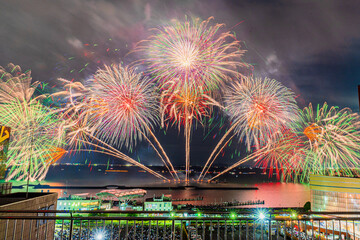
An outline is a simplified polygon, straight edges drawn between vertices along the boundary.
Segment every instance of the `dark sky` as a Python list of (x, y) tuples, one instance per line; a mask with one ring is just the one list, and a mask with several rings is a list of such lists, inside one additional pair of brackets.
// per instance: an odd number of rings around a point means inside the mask
[[(9, 62), (21, 65), (23, 69), (31, 69), (34, 79), (46, 82), (57, 88), (57, 77), (75, 78), (79, 80), (86, 78), (102, 63), (122, 61), (126, 63), (133, 61), (132, 56), (126, 55), (136, 42), (147, 37), (150, 28), (165, 24), (172, 18), (184, 19), (185, 15), (199, 17), (206, 19), (211, 16), (215, 18), (214, 22), (226, 23), (224, 30), (234, 31), (238, 39), (243, 41), (246, 49), (245, 60), (255, 66), (254, 73), (259, 76), (274, 78), (291, 88), (299, 95), (298, 102), (301, 108), (311, 102), (315, 104), (326, 101), (332, 105), (351, 108), (358, 112), (357, 87), (360, 81), (360, 1), (265, 1), (216, 0), (190, 1), (130, 0), (126, 1), (50, 0), (0, 0), (0, 65), (5, 65)], [(209, 148), (217, 141), (206, 140), (206, 145), (202, 144), (202, 138), (194, 137), (192, 157), (199, 165), (207, 159)], [(168, 151), (180, 162), (177, 156), (183, 152), (182, 135), (174, 131), (174, 137), (161, 136)], [(137, 151), (146, 158), (151, 158), (152, 152), (142, 145)], [(82, 72), (81, 70), (85, 63), (90, 63)], [(90, 57), (87, 53), (92, 51), (96, 53)]]

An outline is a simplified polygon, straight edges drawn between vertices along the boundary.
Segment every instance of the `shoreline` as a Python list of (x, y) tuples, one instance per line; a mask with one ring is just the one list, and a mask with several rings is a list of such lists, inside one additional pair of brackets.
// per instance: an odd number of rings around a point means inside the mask
[[(42, 184), (34, 185), (30, 184), (29, 187), (33, 187), (35, 189), (120, 189), (118, 190), (127, 189), (134, 189), (155, 190), (259, 190), (259, 188), (257, 187), (235, 187), (231, 186), (227, 187), (223, 186), (219, 187), (213, 187), (191, 186), (122, 186), (116, 185), (94, 186), (62, 186), (40, 185)], [(14, 189), (21, 189), (27, 186), (25, 185), (21, 185), (19, 186), (13, 186)]]

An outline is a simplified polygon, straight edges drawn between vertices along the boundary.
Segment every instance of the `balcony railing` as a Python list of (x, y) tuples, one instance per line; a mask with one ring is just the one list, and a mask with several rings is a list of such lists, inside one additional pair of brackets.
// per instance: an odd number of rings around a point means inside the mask
[(64, 211), (0, 211), (0, 239), (94, 239), (98, 240), (105, 239), (144, 239), (148, 240), (191, 239), (266, 239), (360, 239), (360, 212), (320, 212), (296, 213), (283, 212), (259, 213), (249, 212), (204, 212), (200, 213), (191, 211), (157, 212), (117, 211), (76, 211), (72, 212)]

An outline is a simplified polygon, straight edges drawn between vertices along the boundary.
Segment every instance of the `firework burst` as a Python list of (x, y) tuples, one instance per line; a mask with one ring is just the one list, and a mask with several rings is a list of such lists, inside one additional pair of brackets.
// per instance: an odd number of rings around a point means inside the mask
[(328, 173), (332, 174), (350, 171), (349, 169), (358, 167), (360, 162), (360, 155), (358, 148), (360, 141), (360, 118), (357, 113), (353, 113), (350, 109), (346, 108), (339, 110), (338, 107), (329, 107), (325, 102), (322, 106), (318, 105), (316, 109), (313, 109), (312, 104), (300, 111), (300, 116), (299, 120), (294, 122), (294, 128), (296, 133), (302, 141), (304, 146), (305, 156), (299, 163), (297, 168), (300, 176), (301, 181), (307, 180), (310, 174), (321, 174)]
[(111, 67), (106, 65), (104, 69), (98, 70), (90, 82), (88, 86), (90, 93), (89, 99), (91, 120), (92, 119), (99, 123), (97, 128), (100, 133), (100, 138), (112, 145), (119, 146), (123, 145), (129, 149), (133, 147), (137, 141), (141, 141), (143, 137), (142, 133), (148, 134), (148, 131), (156, 124), (158, 113), (158, 98), (152, 84), (140, 74), (135, 73), (134, 70), (114, 65)]
[(177, 89), (169, 88), (162, 93), (161, 100), (161, 115), (162, 125), (169, 120), (173, 125), (177, 125), (180, 131), (181, 127), (187, 125), (185, 124), (200, 123), (201, 124), (204, 118), (211, 116), (212, 108), (214, 106), (220, 106), (216, 101), (209, 96), (207, 94), (201, 87), (196, 88), (179, 88)]
[(230, 116), (230, 120), (235, 127), (234, 130), (240, 139), (244, 139), (246, 143), (248, 150), (253, 146), (257, 149), (267, 143), (270, 137), (277, 133), (281, 132), (283, 128), (288, 128), (291, 122), (297, 119), (298, 108), (296, 104), (294, 93), (276, 80), (267, 78), (263, 79), (259, 78), (245, 78), (243, 81), (234, 83), (225, 97), (225, 104), (227, 112)]
[(9, 103), (0, 104), (0, 124), (11, 127), (11, 136), (8, 154), (8, 161), (7, 163), (9, 171), (6, 179), (26, 180), (29, 176), (30, 181), (41, 180), (45, 177), (50, 165), (62, 157), (65, 152), (61, 147), (63, 139), (62, 130), (62, 122), (57, 114), (50, 109), (35, 101), (29, 103), (17, 101)]
[(297, 175), (296, 171), (301, 163), (305, 156), (304, 148), (304, 144), (296, 133), (291, 129), (284, 129), (281, 134), (277, 134), (270, 138), (266, 146), (262, 148), (255, 151), (255, 156), (256, 165), (261, 166), (264, 170), (269, 169), (269, 178), (273, 175), (274, 169), (278, 180), (281, 176), (283, 180), (292, 178)]
[(144, 52), (145, 58), (138, 62), (142, 63), (146, 62), (149, 68), (149, 72), (161, 85), (165, 84), (169, 81), (177, 80), (176, 84), (179, 86), (201, 86), (208, 91), (220, 86), (230, 73), (235, 73), (237, 67), (244, 67), (248, 65), (241, 61), (244, 51), (240, 49), (240, 43), (236, 39), (234, 35), (229, 32), (219, 32), (224, 24), (210, 24), (212, 18), (202, 21), (196, 17), (190, 20), (186, 19), (184, 23), (174, 19), (169, 25), (162, 28), (154, 30), (154, 34), (147, 40), (140, 42), (135, 51)]
[(34, 98), (33, 95), (37, 87), (41, 83), (37, 81), (32, 83), (31, 84), (32, 79), (30, 70), (23, 73), (20, 66), (9, 63), (6, 69), (0, 66), (0, 103), (7, 103), (15, 101), (27, 102), (36, 101), (41, 99), (46, 96), (42, 94)]
[[(152, 85), (144, 78), (139, 74), (135, 73), (134, 70), (113, 65), (114, 66), (106, 66), (102, 69), (98, 70), (92, 79), (87, 83), (86, 87), (78, 82), (71, 82), (63, 79), (59, 79), (65, 83), (66, 90), (57, 94), (59, 96), (63, 96), (69, 101), (63, 112), (66, 119), (67, 139), (69, 144), (77, 149), (74, 151), (89, 151), (89, 149), (82, 148), (88, 146), (101, 150), (90, 150), (97, 151), (122, 159), (139, 167), (164, 180), (169, 180), (129, 157), (114, 147), (125, 146), (128, 150), (135, 146), (137, 141), (146, 139), (155, 150), (171, 174), (177, 176), (170, 161), (152, 131), (152, 126), (157, 123), (158, 107), (158, 98)], [(154, 139), (159, 148), (158, 150), (146, 135), (151, 135)]]
[(236, 134), (240, 140), (244, 140), (249, 151), (253, 147), (258, 149), (266, 145), (271, 138), (276, 137), (275, 135), (281, 133), (283, 129), (289, 128), (292, 121), (297, 120), (298, 108), (295, 99), (294, 93), (280, 83), (273, 79), (265, 78), (266, 79), (248, 77), (250, 78), (244, 78), (232, 84), (225, 96), (225, 101), (226, 111), (230, 118), (231, 126), (224, 136), (219, 141), (206, 163), (198, 179), (199, 180), (206, 175), (207, 169), (209, 169), (215, 160), (216, 152), (222, 145), (230, 134)]
[(290, 178), (303, 182), (309, 179), (310, 174), (344, 174), (353, 175), (352, 168), (358, 168), (360, 161), (360, 155), (357, 149), (360, 143), (360, 118), (357, 113), (353, 113), (347, 108), (340, 110), (336, 107), (329, 107), (325, 102), (322, 106), (318, 105), (316, 109), (313, 109), (312, 104), (300, 111), (299, 117), (296, 121), (292, 122), (291, 128), (285, 131), (271, 139), (266, 146), (262, 148), (231, 166), (211, 179), (212, 180), (240, 165), (251, 160), (255, 160), (259, 165), (275, 168), (278, 174), (280, 169), (283, 169), (283, 174), (284, 178)]

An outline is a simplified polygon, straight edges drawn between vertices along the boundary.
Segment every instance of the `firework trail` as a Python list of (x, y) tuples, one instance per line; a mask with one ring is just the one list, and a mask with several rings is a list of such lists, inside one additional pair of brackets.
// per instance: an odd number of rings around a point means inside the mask
[(263, 79), (259, 78), (247, 77), (233, 83), (225, 95), (224, 100), (226, 108), (226, 112), (229, 116), (232, 124), (228, 131), (224, 135), (214, 149), (206, 163), (198, 179), (204, 178), (208, 170), (216, 159), (216, 153), (218, 149), (223, 149), (222, 145), (230, 134), (236, 134), (240, 140), (245, 140), (248, 151), (252, 146), (258, 149), (265, 145), (271, 137), (281, 132), (281, 129), (288, 128), (291, 122), (296, 120), (298, 116), (298, 108), (296, 104), (294, 93), (276, 80), (267, 78)]
[[(68, 119), (66, 128), (69, 131), (67, 135), (69, 144), (82, 151), (85, 149), (79, 149), (84, 145), (88, 145), (102, 149), (105, 153), (122, 159), (142, 168), (158, 177), (169, 180), (134, 160), (113, 147), (112, 144), (118, 147), (125, 146), (130, 149), (142, 138), (149, 140), (146, 136), (149, 132), (152, 137), (156, 139), (151, 129), (154, 122), (156, 121), (154, 113), (157, 113), (157, 107), (155, 104), (157, 99), (153, 89), (146, 79), (141, 78), (141, 74), (136, 74), (133, 70), (116, 66), (111, 67), (105, 66), (105, 70), (98, 70), (94, 77), (89, 83), (86, 88), (79, 82), (73, 83), (63, 79), (60, 80), (65, 83), (67, 90), (56, 94), (59, 96), (63, 95), (67, 96), (69, 103), (64, 111), (64, 115)], [(155, 149), (171, 174), (177, 176), (175, 171), (172, 166), (171, 170), (157, 149)], [(96, 141), (99, 144), (94, 144), (90, 141)], [(151, 146), (155, 147), (151, 142)], [(168, 159), (164, 151), (164, 155)]]
[(272, 175), (274, 168), (279, 179), (281, 172), (283, 177), (291, 177), (294, 172), (298, 167), (300, 162), (304, 155), (303, 145), (297, 134), (293, 132), (294, 131), (289, 129), (285, 129), (280, 133), (276, 134), (271, 138), (265, 146), (257, 150), (234, 164), (210, 179), (209, 182), (217, 178), (227, 172), (233, 169), (246, 162), (253, 161), (260, 165), (264, 167), (270, 167), (269, 176)]
[(193, 124), (202, 123), (203, 119), (211, 115), (212, 107), (215, 106), (221, 107), (216, 101), (207, 95), (201, 87), (195, 88), (190, 88), (184, 87), (175, 89), (171, 87), (162, 92), (161, 101), (161, 114), (162, 126), (164, 126), (166, 120), (177, 126), (180, 130), (182, 126), (184, 126), (185, 144), (185, 158), (186, 172), (185, 181), (189, 181), (190, 163), (190, 145), (191, 131)]
[[(67, 135), (66, 137), (68, 144), (74, 148), (76, 152), (87, 151), (96, 152), (109, 155), (123, 160), (141, 168), (159, 178), (168, 181), (168, 179), (159, 174), (140, 163), (129, 157), (115, 148), (111, 146), (105, 142), (96, 137), (94, 131), (96, 131), (92, 125), (88, 121), (88, 115), (84, 114), (77, 114), (67, 115), (65, 117), (67, 120), (68, 124), (63, 127), (67, 130)], [(87, 147), (92, 147), (96, 149), (86, 148)], [(83, 106), (82, 111), (86, 108)], [(68, 112), (73, 112), (73, 110)]]
[(176, 80), (176, 87), (187, 85), (188, 87), (201, 86), (206, 90), (212, 90), (222, 85), (228, 74), (235, 73), (237, 67), (245, 67), (249, 66), (241, 61), (244, 51), (240, 49), (240, 42), (236, 40), (235, 36), (229, 32), (221, 32), (220, 29), (225, 25), (221, 24), (212, 25), (210, 22), (212, 18), (202, 21), (196, 17), (190, 20), (186, 19), (184, 23), (174, 19), (168, 26), (166, 26), (161, 29), (155, 29), (153, 35), (148, 39), (140, 42), (137, 46), (135, 50), (143, 53), (144, 58), (137, 62), (143, 65), (144, 61), (148, 65), (149, 73), (157, 81), (162, 85), (172, 81)]
[(287, 171), (282, 173), (289, 176), (302, 182), (309, 180), (310, 174), (337, 174), (346, 173), (353, 176), (351, 168), (357, 168), (360, 163), (360, 154), (357, 149), (360, 143), (360, 116), (356, 113), (352, 113), (350, 109), (346, 108), (340, 110), (336, 107), (329, 107), (325, 102), (322, 106), (318, 105), (316, 109), (313, 109), (312, 104), (300, 111), (298, 120), (294, 122), (291, 129), (280, 135), (274, 141), (270, 141), (266, 146), (236, 163), (211, 179), (212, 180), (227, 172), (245, 162), (254, 160), (261, 164), (274, 167), (277, 169), (283, 168)]

